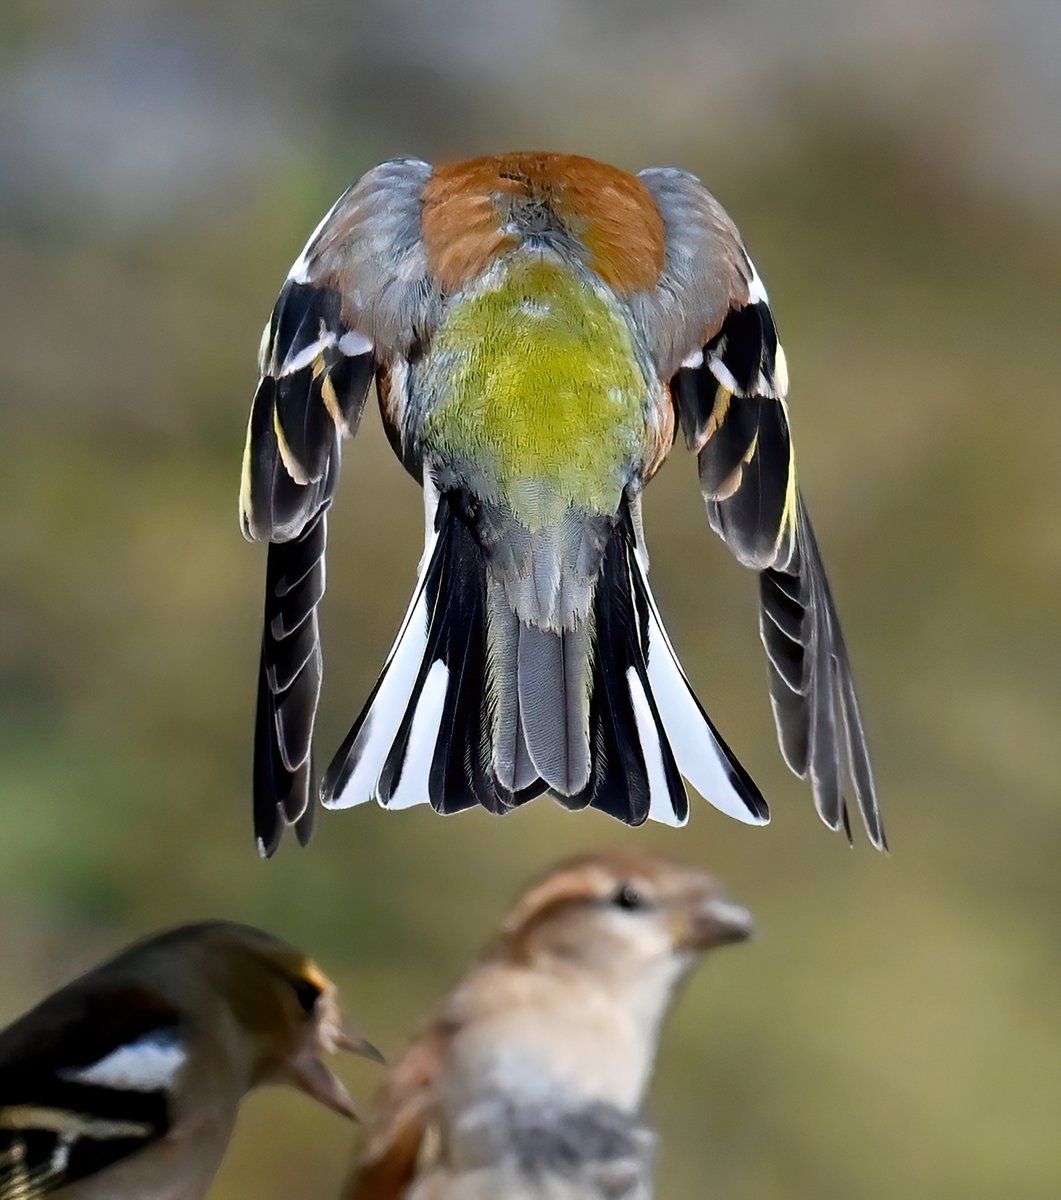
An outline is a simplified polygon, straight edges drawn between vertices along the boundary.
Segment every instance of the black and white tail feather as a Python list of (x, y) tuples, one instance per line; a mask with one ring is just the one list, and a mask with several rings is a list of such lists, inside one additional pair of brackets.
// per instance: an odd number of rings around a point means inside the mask
[[(499, 644), (513, 639), (488, 613), (489, 566), (458, 495), (436, 493), (429, 482), (424, 490), (434, 517), (411, 604), (375, 689), (325, 775), (321, 794), (327, 807), (344, 808), (373, 799), (391, 809), (426, 803), (442, 814), (478, 805), (501, 814), (547, 791), (568, 808), (596, 807), (634, 826), (652, 818), (669, 824), (684, 824), (689, 812), (683, 776), (716, 807), (742, 821), (761, 824), (769, 818), (766, 803), (700, 707), (675, 657), (649, 589), (643, 547), (638, 545), (633, 516), (625, 504), (605, 549), (593, 600), (589, 636), (570, 641), (585, 648), (588, 662), (565, 662), (563, 656), (537, 655), (533, 671), (513, 681), (497, 677), (511, 657)], [(556, 726), (571, 729), (570, 741), (588, 737), (589, 762), (576, 786), (572, 788), (568, 754), (558, 758), (542, 745), (525, 713), (551, 709)], [(513, 751), (499, 744), (502, 728), (497, 698), (507, 681), (519, 697)], [(535, 629), (533, 634), (563, 643), (563, 633)]]

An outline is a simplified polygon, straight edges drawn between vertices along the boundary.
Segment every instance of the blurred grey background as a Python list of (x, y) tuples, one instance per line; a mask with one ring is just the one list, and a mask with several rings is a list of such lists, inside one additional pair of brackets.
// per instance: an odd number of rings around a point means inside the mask
[[(392, 1053), (482, 940), (527, 874), (578, 848), (638, 844), (711, 868), (758, 914), (761, 938), (713, 960), (688, 989), (666, 1034), (649, 1112), (662, 1131), (661, 1198), (1056, 1197), (1061, 1176), (1061, 788), (1061, 534), (1059, 528), (1061, 197), (1061, 8), (1052, 0), (637, 2), (629, 0), (317, 0), (264, 6), (244, 0), (7, 0), (0, 12), (0, 431), (5, 519), (0, 527), (0, 1022), (133, 935), (199, 915), (223, 915), (261, 923), (308, 946), (340, 981), (357, 1019)], [(249, 831), (250, 744), (264, 556), (238, 533), (235, 492), (259, 334), (289, 264), (334, 196), (378, 159), (411, 152), (435, 160), (509, 148), (576, 150), (630, 168), (671, 163), (697, 171), (732, 211), (768, 284), (790, 363), (792, 413), (802, 471), (860, 683), (894, 853), (885, 858), (827, 833), (776, 750), (756, 629), (754, 585), (709, 531), (690, 458), (679, 447), (645, 499), (656, 591), (693, 684), (775, 807), (768, 830), (743, 829), (696, 802), (688, 829), (627, 831), (598, 814), (567, 815), (545, 799), (506, 819), (365, 810), (323, 815), (314, 845), (258, 862)], [(319, 750), (328, 756), (367, 696), (406, 603), (421, 546), (420, 497), (391, 457), (371, 412), (347, 456), (332, 537)], [(333, 1196), (351, 1149), (350, 1130), (296, 1095), (254, 1096), (214, 1196)], [(346, 1077), (367, 1098), (375, 1075), (356, 1063)]]

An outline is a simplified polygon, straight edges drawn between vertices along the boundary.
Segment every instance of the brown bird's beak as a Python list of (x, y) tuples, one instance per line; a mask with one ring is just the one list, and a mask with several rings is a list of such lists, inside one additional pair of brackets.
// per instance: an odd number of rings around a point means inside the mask
[(748, 910), (723, 896), (715, 895), (706, 898), (697, 905), (690, 907), (686, 915), (683, 943), (687, 948), (702, 951), (720, 945), (745, 941), (754, 931), (754, 922)]

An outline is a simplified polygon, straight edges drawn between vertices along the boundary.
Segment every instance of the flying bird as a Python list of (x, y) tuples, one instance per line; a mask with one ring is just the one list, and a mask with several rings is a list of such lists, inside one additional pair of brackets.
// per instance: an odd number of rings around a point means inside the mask
[(649, 585), (640, 495), (681, 432), (697, 460), (710, 523), (742, 563), (759, 573), (761, 638), (767, 651), (770, 695), (784, 759), (797, 776), (810, 778), (817, 810), (828, 826), (850, 830), (845, 793), (854, 796), (871, 842), (883, 848), (884, 836), (847, 650), (795, 470), (786, 402), (787, 370), (765, 288), (731, 219), (695, 176), (670, 167), (629, 173), (585, 158), (545, 153), (510, 153), (440, 166), (405, 158), (370, 169), (328, 212), (291, 268), (264, 334), (245, 451), (240, 510), (245, 536), (269, 543), (254, 752), (254, 812), (259, 851), (271, 855), (288, 823), (307, 841), (314, 816), (312, 738), (322, 667), (316, 609), (323, 593), (327, 514), (338, 479), (341, 439), (356, 432), (373, 379), (388, 440), (425, 495), (426, 545), (408, 611), (370, 699), (323, 775), (321, 799), (338, 809), (373, 799), (392, 809), (424, 803), (445, 814), (478, 805), (501, 814), (546, 791), (567, 808), (596, 807), (634, 826), (648, 819), (682, 825), (689, 815), (684, 779), (717, 808), (748, 824), (767, 822), (767, 804), (696, 698), (671, 645)]
[(344, 1200), (649, 1200), (656, 1138), (641, 1115), (664, 1020), (678, 987), (708, 950), (747, 938), (753, 928), (748, 912), (728, 899), (710, 876), (647, 855), (609, 853), (586, 857), (557, 868), (522, 895), (495, 940), (447, 997), (388, 1074), (359, 1159), (343, 1194)]
[(35, 1200), (55, 1193), (65, 1200), (197, 1200), (204, 1196), (225, 1154), (244, 1093), (261, 1084), (287, 1083), (348, 1118), (356, 1115), (346, 1089), (320, 1057), (341, 1048), (379, 1059), (371, 1044), (343, 1028), (335, 988), (311, 960), (271, 935), (246, 926), (219, 922), (183, 926), (142, 942), (62, 988), (0, 1033), (0, 1200)]

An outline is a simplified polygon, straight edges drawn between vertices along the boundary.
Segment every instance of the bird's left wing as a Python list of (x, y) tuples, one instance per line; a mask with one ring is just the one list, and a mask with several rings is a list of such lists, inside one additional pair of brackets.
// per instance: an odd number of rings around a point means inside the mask
[(643, 299), (642, 318), (657, 360), (671, 388), (687, 446), (697, 452), (701, 485), (712, 526), (742, 563), (760, 572), (760, 634), (769, 659), (770, 692), (781, 748), (789, 767), (800, 777), (810, 776), (817, 810), (830, 827), (850, 830), (842, 786), (847, 775), (871, 842), (882, 848), (885, 842), (861, 716), (843, 636), (815, 536), (797, 485), (787, 406), (787, 368), (764, 287), (729, 216), (695, 177), (674, 169), (655, 169), (640, 173), (664, 217), (666, 243), (663, 275), (656, 291)]
[(303, 842), (311, 833), (311, 742), (322, 672), (316, 609), (323, 593), (326, 514), (338, 479), (341, 439), (356, 432), (375, 369), (403, 356), (428, 323), (434, 302), (420, 232), (420, 195), (431, 168), (419, 160), (395, 160), (369, 171), (334, 204), (292, 267), (261, 340), (259, 383), (253, 400), (244, 456), (240, 506), (242, 528), (248, 539), (270, 541), (255, 737), (254, 802), (255, 829), (260, 851), (267, 856), (276, 848), (285, 825), (294, 823)]
[(0, 1034), (0, 1200), (35, 1200), (77, 1180), (93, 1175), (150, 1146), (168, 1132), (172, 1121), (170, 1093), (188, 1056), (177, 1013), (154, 993), (139, 987), (117, 985), (88, 994), (69, 988)]

